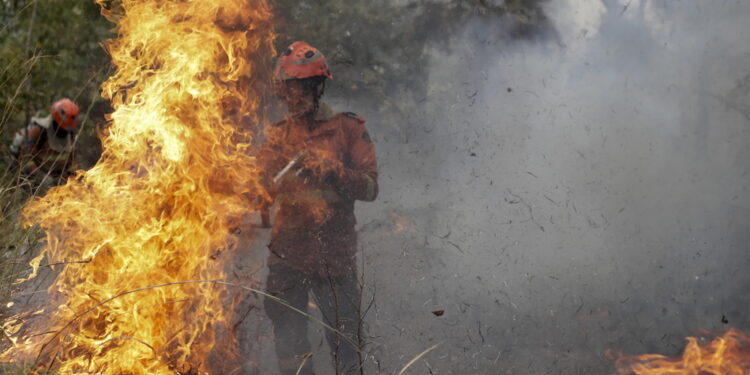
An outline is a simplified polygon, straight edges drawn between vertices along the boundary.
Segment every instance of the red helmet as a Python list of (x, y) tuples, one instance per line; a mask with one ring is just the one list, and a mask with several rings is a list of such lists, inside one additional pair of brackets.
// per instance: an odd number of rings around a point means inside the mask
[(55, 122), (63, 129), (74, 129), (77, 127), (76, 123), (76, 119), (79, 113), (79, 107), (71, 100), (66, 97), (55, 102), (51, 107), (50, 111)]
[(274, 78), (281, 81), (293, 79), (301, 79), (319, 76), (323, 76), (329, 79), (333, 78), (329, 71), (325, 58), (321, 52), (307, 43), (302, 41), (298, 41), (293, 43), (280, 55), (274, 71)]

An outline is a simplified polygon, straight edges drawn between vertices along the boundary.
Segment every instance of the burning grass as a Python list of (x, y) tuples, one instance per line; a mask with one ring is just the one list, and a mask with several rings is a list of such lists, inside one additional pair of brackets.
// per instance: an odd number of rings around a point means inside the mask
[(724, 334), (707, 339), (696, 337), (687, 337), (688, 342), (681, 357), (671, 358), (657, 354), (649, 354), (634, 356), (624, 356), (617, 359), (616, 364), (618, 375), (744, 375), (750, 373), (750, 337), (736, 329), (731, 329)]
[[(38, 368), (53, 368), (60, 373), (140, 374), (229, 373), (232, 340), (222, 328), (231, 316), (232, 307), (222, 305), (222, 288), (215, 282), (184, 282), (188, 280), (222, 280), (229, 228), (235, 218), (247, 212), (249, 201), (242, 197), (260, 193), (254, 159), (247, 154), (262, 88), (264, 64), (273, 54), (270, 10), (264, 0), (168, 1), (122, 0), (113, 14), (110, 2), (100, 0), (108, 17), (117, 23), (118, 38), (106, 44), (117, 71), (103, 86), (103, 95), (111, 100), (115, 110), (103, 142), (104, 153), (96, 166), (27, 205), (23, 211), (28, 224), (37, 224), (46, 231), (46, 245), (32, 263), (35, 273), (45, 264), (62, 263), (62, 268), (49, 291), (52, 299), (43, 326), (16, 339), (16, 344), (3, 355), (8, 360), (34, 360)], [(6, 332), (21, 334), (23, 321), (11, 321), (4, 325)], [(214, 351), (222, 351), (222, 361), (210, 357)]]

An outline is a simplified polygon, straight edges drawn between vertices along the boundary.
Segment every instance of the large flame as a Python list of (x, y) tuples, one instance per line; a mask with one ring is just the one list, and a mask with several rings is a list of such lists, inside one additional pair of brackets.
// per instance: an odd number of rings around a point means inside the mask
[(39, 334), (20, 339), (5, 357), (20, 358), (31, 356), (45, 366), (52, 364), (58, 373), (137, 374), (213, 373), (210, 350), (230, 350), (227, 336), (217, 340), (219, 329), (227, 320), (230, 308), (222, 307), (222, 288), (212, 283), (183, 281), (222, 279), (222, 257), (231, 224), (249, 209), (246, 197), (259, 193), (255, 160), (248, 154), (253, 126), (258, 124), (257, 114), (266, 64), (273, 52), (270, 8), (264, 0), (96, 0), (110, 19), (117, 23), (118, 38), (106, 44), (117, 72), (101, 87), (115, 108), (98, 165), (25, 207), (25, 218), (47, 230), (47, 243), (40, 256), (33, 261), (35, 269), (47, 263), (67, 262), (51, 288), (53, 310), (44, 313), (48, 323)]
[(721, 336), (715, 338), (707, 343), (698, 338), (692, 337), (687, 338), (688, 343), (681, 357), (677, 358), (670, 358), (662, 355), (652, 354), (622, 357), (618, 359), (616, 363), (618, 374), (623, 375), (743, 375), (750, 373), (750, 337), (735, 329), (731, 329)]

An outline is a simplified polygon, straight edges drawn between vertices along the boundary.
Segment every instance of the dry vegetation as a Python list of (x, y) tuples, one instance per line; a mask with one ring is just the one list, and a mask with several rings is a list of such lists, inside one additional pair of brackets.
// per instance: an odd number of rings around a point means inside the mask
[[(0, 325), (3, 325), (8, 317), (8, 309), (14, 287), (13, 281), (17, 279), (26, 268), (27, 261), (33, 250), (33, 245), (38, 237), (38, 232), (33, 228), (24, 228), (19, 219), (21, 210), (25, 202), (35, 194), (32, 185), (23, 177), (5, 148), (0, 163), (0, 229), (0, 237), (2, 241), (0, 245)], [(0, 122), (0, 134), (4, 140), (9, 138), (16, 129), (9, 120), (12, 106), (17, 99), (17, 95), (13, 95), (6, 103)], [(10, 364), (0, 364), (0, 373), (4, 374), (25, 373), (25, 368)], [(8, 65), (5, 70), (16, 69), (21, 70), (35, 62), (30, 60), (19, 66)], [(3, 330), (0, 339), (0, 348), (4, 348), (11, 343)], [(9, 89), (17, 93), (21, 91), (22, 87), (6, 87), (0, 86), (0, 90), (5, 91)], [(28, 68), (26, 70), (20, 85), (28, 79)]]

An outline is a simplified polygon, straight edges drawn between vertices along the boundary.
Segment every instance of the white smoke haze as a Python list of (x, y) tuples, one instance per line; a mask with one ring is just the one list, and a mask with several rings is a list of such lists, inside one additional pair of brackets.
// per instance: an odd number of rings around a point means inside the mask
[[(557, 34), (521, 41), (509, 36), (509, 20), (475, 19), (446, 46), (430, 46), (429, 91), (417, 110), (406, 113), (401, 123), (386, 121), (370, 102), (355, 102), (332, 91), (326, 96), (336, 109), (364, 114), (379, 153), (381, 194), (376, 202), (357, 205), (366, 300), (374, 295), (374, 303), (366, 318), (370, 340), (367, 373), (391, 374), (429, 346), (445, 342), (410, 368), (413, 374), (613, 374), (613, 361), (603, 355), (608, 348), (634, 355), (649, 352), (677, 355), (684, 346), (683, 338), (701, 329), (722, 330), (731, 326), (748, 331), (750, 215), (750, 44), (746, 24), (750, 3), (739, 1), (591, 1), (557, 0), (544, 7)], [(250, 368), (264, 373), (275, 366), (271, 339), (251, 345), (250, 358), (261, 359)], [(317, 373), (326, 373), (326, 346), (318, 327), (311, 330)], [(260, 324), (253, 323), (252, 334), (270, 332), (259, 311)]]
[[(619, 349), (632, 354), (655, 352), (676, 355), (684, 345), (683, 337), (702, 329), (750, 328), (750, 320), (746, 317), (750, 234), (750, 175), (750, 45), (745, 24), (750, 2), (580, 1), (550, 1), (545, 10), (559, 34), (546, 39), (520, 42), (505, 38), (504, 25), (475, 21), (451, 41), (449, 50), (435, 46), (430, 72), (430, 92), (420, 113), (410, 113), (401, 133), (368, 112), (367, 103), (335, 103), (365, 115), (378, 147), (381, 169), (381, 196), (376, 203), (358, 205), (365, 280), (375, 291), (375, 306), (368, 316), (375, 357), (381, 362), (381, 373), (393, 373), (420, 351), (445, 339), (445, 344), (414, 366), (413, 373), (612, 374), (612, 361), (604, 357), (605, 349)], [(443, 317), (432, 314), (433, 310), (445, 310)], [(396, 223), (407, 224), (401, 233)]]

